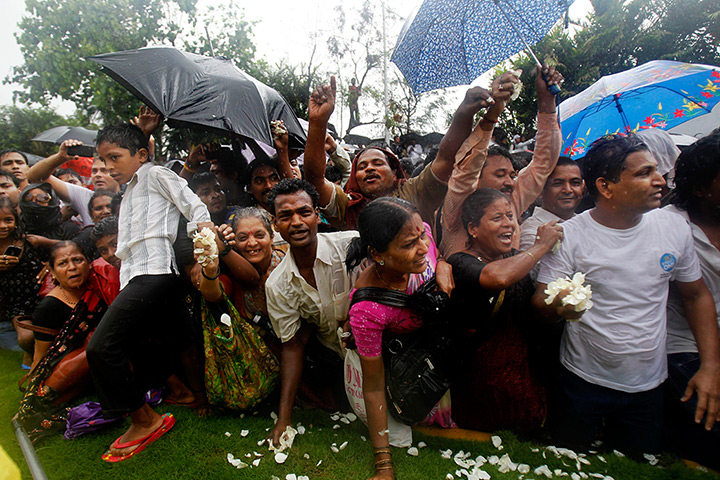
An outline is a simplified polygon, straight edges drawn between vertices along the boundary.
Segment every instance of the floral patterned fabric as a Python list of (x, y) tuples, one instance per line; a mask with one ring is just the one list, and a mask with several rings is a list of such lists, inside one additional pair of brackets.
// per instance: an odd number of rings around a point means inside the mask
[(205, 360), (205, 381), (208, 399), (211, 404), (241, 410), (251, 408), (269, 395), (277, 385), (279, 378), (279, 362), (250, 324), (242, 318), (228, 298), (224, 296), (232, 323), (230, 327), (218, 323), (203, 300), (202, 314)]

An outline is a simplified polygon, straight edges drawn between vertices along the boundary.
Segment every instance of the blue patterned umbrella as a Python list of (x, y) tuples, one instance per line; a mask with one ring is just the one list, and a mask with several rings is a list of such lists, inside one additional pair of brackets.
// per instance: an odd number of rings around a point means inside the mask
[(567, 9), (571, 0), (424, 0), (418, 11), (407, 19), (399, 37), (391, 59), (400, 69), (415, 94), (451, 86), (469, 84), (485, 72), (508, 58), (542, 39)]
[(720, 68), (714, 66), (655, 60), (617, 74), (605, 76), (582, 92), (562, 102), (559, 107), (560, 119), (563, 136), (563, 154), (575, 158), (583, 157), (587, 148), (596, 139), (606, 134), (621, 132), (636, 132), (643, 129), (656, 128), (668, 130), (692, 119), (710, 113), (714, 106), (720, 103)]

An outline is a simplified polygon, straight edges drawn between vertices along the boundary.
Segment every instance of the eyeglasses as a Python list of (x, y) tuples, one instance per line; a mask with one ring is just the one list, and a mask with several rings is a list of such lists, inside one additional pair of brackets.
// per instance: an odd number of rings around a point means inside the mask
[(44, 192), (40, 193), (32, 194), (28, 194), (24, 197), (26, 201), (31, 201), (36, 203), (41, 202), (39, 203), (44, 203), (49, 202), (52, 198), (53, 197), (49, 194)]

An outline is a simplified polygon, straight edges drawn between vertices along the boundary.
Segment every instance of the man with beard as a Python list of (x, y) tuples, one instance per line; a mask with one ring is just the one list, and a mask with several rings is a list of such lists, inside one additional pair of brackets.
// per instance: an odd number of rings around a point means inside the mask
[(568, 157), (560, 157), (555, 168), (546, 182), (540, 197), (542, 202), (541, 207), (536, 207), (532, 215), (522, 223), (520, 242), (520, 251), (526, 250), (535, 243), (535, 238), (538, 227), (543, 224), (554, 221), (561, 222), (570, 219), (575, 215), (575, 211), (582, 198), (584, 185), (581, 172), (579, 166)]
[[(269, 199), (271, 211), (275, 218), (275, 227), (290, 246), (288, 253), (270, 275), (265, 285), (268, 312), (275, 332), (282, 343), (282, 352), (280, 357), (281, 377), (280, 403), (277, 424), (268, 437), (277, 445), (287, 426), (292, 425), (291, 414), (301, 377), (314, 390), (310, 393), (326, 402), (322, 406), (329, 408), (338, 408), (337, 404), (331, 407), (331, 402), (345, 399), (341, 356), (343, 351), (336, 333), (339, 326), (346, 320), (349, 307), (349, 294), (359, 271), (355, 270), (350, 274), (344, 269), (348, 244), (359, 232), (318, 233), (320, 218), (318, 206), (318, 192), (310, 183), (297, 179), (284, 179), (273, 188)], [(333, 395), (337, 389), (340, 394), (331, 398), (318, 392), (329, 388)], [(303, 377), (306, 354), (313, 360)]]

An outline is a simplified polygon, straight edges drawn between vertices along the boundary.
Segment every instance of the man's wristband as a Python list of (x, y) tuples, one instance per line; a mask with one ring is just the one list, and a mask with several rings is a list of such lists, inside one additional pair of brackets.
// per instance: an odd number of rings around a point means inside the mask
[(488, 118), (489, 117), (484, 116), (483, 115), (482, 120), (489, 122), (487, 123), (497, 124), (498, 122), (498, 120), (497, 119), (493, 120)]
[(195, 173), (197, 170), (197, 168), (193, 169), (189, 167), (187, 162), (184, 162), (183, 168), (189, 172), (191, 173)]

